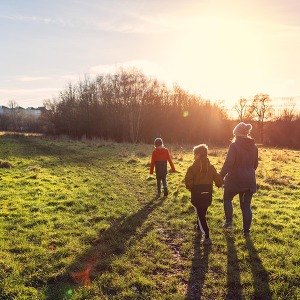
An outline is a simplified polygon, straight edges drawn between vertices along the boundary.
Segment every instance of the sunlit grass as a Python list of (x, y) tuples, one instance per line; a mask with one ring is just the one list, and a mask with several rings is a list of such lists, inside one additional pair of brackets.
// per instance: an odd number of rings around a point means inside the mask
[[(199, 238), (193, 230), (195, 219), (194, 210), (189, 201), (189, 193), (182, 184), (187, 167), (193, 162), (192, 147), (169, 146), (178, 172), (168, 174), (170, 194), (167, 198), (154, 199), (156, 188), (155, 176), (149, 176), (149, 162), (153, 145), (139, 145), (119, 144), (99, 140), (79, 142), (67, 140), (49, 140), (43, 137), (0, 136), (0, 159), (9, 163), (14, 167), (1, 169), (0, 236), (1, 249), (0, 262), (0, 299), (200, 299), (296, 299), (300, 298), (299, 281), (300, 175), (300, 151), (279, 149), (259, 148), (260, 164), (257, 172), (259, 188), (253, 199), (253, 222), (251, 240), (245, 240), (241, 233), (241, 215), (237, 199), (234, 200), (235, 230), (228, 232), (221, 229), (223, 221), (222, 189), (214, 188), (214, 201), (208, 212), (208, 220), (214, 245), (205, 249), (200, 245)], [(209, 145), (212, 162), (220, 171), (227, 149), (216, 149)]]

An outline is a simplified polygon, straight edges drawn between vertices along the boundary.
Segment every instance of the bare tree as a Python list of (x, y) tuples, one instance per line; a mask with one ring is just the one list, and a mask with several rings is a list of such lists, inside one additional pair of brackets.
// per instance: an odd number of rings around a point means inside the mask
[(292, 121), (296, 116), (296, 103), (294, 98), (288, 98), (284, 100), (286, 101), (285, 102), (283, 110), (280, 116), (280, 119), (287, 121)]
[(239, 120), (241, 121), (245, 121), (245, 120), (250, 118), (251, 115), (249, 113), (249, 107), (248, 100), (245, 98), (240, 98), (237, 103), (233, 106), (233, 109), (237, 112)]
[(17, 110), (18, 106), (17, 102), (14, 100), (9, 100), (8, 103), (9, 113), (10, 119), (10, 126), (12, 131), (17, 130), (19, 126), (18, 127), (19, 115), (19, 111)]
[(260, 142), (263, 143), (264, 139), (264, 123), (273, 116), (273, 108), (271, 103), (272, 101), (269, 95), (267, 94), (258, 94), (254, 96), (254, 97), (251, 105), (249, 111), (258, 122), (260, 133)]
[(149, 87), (149, 83), (151, 80), (146, 77), (142, 72), (137, 69), (133, 68), (134, 69), (127, 70), (121, 69), (118, 74), (119, 78), (120, 93), (120, 97), (123, 105), (123, 112), (127, 117), (126, 123), (129, 125), (129, 140), (135, 143), (139, 140), (141, 124), (144, 118), (142, 118), (146, 103), (145, 102), (147, 91)]

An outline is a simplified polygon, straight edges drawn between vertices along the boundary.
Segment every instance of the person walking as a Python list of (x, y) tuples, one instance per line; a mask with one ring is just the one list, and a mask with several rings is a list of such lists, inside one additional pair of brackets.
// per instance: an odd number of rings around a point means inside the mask
[(212, 202), (213, 181), (217, 187), (221, 187), (223, 183), (223, 179), (221, 177), (217, 172), (214, 166), (210, 162), (207, 156), (208, 154), (208, 148), (206, 144), (201, 144), (193, 148), (194, 158), (194, 162), (187, 170), (185, 177), (185, 187), (191, 191), (191, 202), (195, 208), (197, 215), (197, 223), (194, 228), (201, 234), (202, 229), (205, 235), (204, 239), (200, 242), (204, 245), (208, 245), (212, 244), (210, 237), (210, 233), (206, 218), (207, 211)]
[(240, 205), (243, 221), (243, 233), (245, 237), (249, 237), (252, 220), (251, 200), (253, 195), (256, 191), (256, 176), (255, 172), (258, 166), (258, 148), (253, 138), (251, 138), (250, 133), (252, 129), (252, 125), (241, 122), (233, 129), (234, 138), (229, 147), (223, 167), (221, 169), (220, 173), (224, 181), (224, 189), (223, 202), (225, 217), (225, 222), (222, 227), (225, 229), (230, 229), (234, 228), (233, 221), (233, 210), (232, 201), (235, 196), (239, 194)]
[(156, 138), (154, 141), (154, 146), (155, 148), (152, 153), (150, 168), (150, 174), (153, 174), (155, 166), (155, 170), (157, 182), (157, 193), (156, 198), (159, 198), (161, 194), (161, 183), (163, 184), (164, 194), (165, 198), (169, 194), (167, 181), (166, 176), (167, 178), (167, 163), (168, 161), (170, 165), (173, 172), (175, 172), (175, 167), (174, 165), (168, 149), (164, 147), (162, 138)]

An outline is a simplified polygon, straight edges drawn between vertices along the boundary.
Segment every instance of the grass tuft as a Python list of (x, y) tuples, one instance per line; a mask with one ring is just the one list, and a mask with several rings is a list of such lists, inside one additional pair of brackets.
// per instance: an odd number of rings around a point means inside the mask
[(0, 159), (0, 168), (11, 168), (14, 166), (9, 162), (5, 161), (1, 161)]

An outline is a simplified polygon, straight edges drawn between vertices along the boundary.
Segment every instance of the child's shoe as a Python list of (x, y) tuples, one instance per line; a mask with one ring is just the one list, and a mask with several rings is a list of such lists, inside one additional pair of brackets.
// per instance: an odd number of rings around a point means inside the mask
[(159, 199), (161, 195), (161, 193), (157, 193), (155, 199)]
[(168, 188), (164, 188), (164, 196), (167, 197), (169, 193), (168, 190)]
[(222, 228), (227, 229), (233, 229), (234, 227), (232, 223), (233, 222), (228, 222), (223, 224)]
[(243, 231), (243, 234), (245, 238), (249, 238), (250, 236), (250, 231), (245, 231), (247, 232)]
[(202, 245), (211, 245), (212, 243), (211, 239), (209, 238), (204, 238), (201, 242)]

